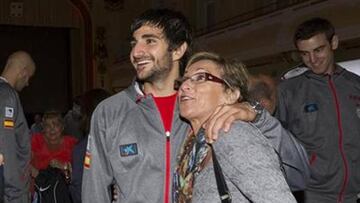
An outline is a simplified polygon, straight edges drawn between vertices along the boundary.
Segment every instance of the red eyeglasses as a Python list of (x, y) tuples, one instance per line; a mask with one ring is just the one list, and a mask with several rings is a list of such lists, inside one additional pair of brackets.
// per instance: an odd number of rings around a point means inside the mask
[(185, 81), (190, 80), (190, 82), (194, 84), (198, 84), (206, 82), (206, 81), (210, 81), (222, 84), (224, 84), (231, 88), (231, 86), (227, 81), (213, 75), (209, 73), (203, 72), (199, 72), (201, 73), (197, 73), (189, 77), (182, 77), (175, 80), (174, 87), (175, 90), (179, 90), (180, 87)]

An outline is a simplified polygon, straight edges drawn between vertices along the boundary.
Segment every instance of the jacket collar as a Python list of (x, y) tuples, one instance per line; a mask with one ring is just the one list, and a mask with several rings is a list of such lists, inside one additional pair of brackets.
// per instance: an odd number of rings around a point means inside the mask
[(2, 80), (7, 83), (9, 83), (7, 79), (4, 77), (0, 76), (0, 80)]
[(335, 78), (344, 73), (345, 69), (339, 65), (337, 63), (335, 66), (335, 69), (332, 75), (328, 74), (316, 74), (312, 71), (310, 69), (305, 72), (305, 76), (318, 79), (328, 79), (329, 76), (333, 76), (331, 77)]
[(145, 97), (145, 93), (142, 90), (141, 85), (135, 78), (131, 81), (133, 82), (124, 90), (129, 97), (135, 102), (136, 102), (140, 99), (144, 97)]

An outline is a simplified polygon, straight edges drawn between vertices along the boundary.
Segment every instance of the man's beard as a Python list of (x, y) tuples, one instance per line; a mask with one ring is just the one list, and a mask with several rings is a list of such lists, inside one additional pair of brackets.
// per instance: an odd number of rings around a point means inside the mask
[(143, 83), (152, 83), (165, 79), (169, 74), (172, 68), (172, 58), (169, 52), (164, 56), (165, 60), (164, 59), (163, 64), (155, 64), (155, 66), (149, 71), (148, 75), (147, 75), (142, 78), (139, 78), (138, 76), (138, 80)]

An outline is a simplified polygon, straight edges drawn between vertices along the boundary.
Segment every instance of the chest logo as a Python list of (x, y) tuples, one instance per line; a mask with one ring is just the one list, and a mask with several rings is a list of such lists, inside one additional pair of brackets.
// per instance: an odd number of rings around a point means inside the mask
[(120, 155), (123, 157), (132, 156), (132, 155), (136, 155), (138, 154), (138, 150), (137, 145), (136, 143), (131, 143), (133, 144), (120, 145), (119, 147), (120, 151)]
[(318, 111), (318, 107), (316, 103), (313, 103), (305, 105), (304, 110), (307, 114), (308, 113)]
[(308, 113), (314, 112), (320, 109), (319, 108), (317, 105), (318, 104), (312, 103), (310, 104), (306, 104), (304, 108), (305, 112)]

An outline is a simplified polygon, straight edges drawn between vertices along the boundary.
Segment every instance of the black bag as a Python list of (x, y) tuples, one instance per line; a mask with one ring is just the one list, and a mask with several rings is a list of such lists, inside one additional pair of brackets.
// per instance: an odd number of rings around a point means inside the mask
[(34, 203), (72, 203), (71, 199), (69, 189), (68, 191), (68, 186), (65, 180), (65, 177), (63, 173), (60, 169), (56, 168), (48, 167), (47, 169), (43, 170), (41, 170), (35, 180), (35, 198), (33, 202)]

